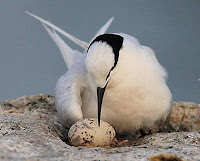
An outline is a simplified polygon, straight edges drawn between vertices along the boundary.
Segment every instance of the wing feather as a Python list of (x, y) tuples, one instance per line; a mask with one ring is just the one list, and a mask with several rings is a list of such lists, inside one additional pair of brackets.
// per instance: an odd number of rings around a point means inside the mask
[(58, 79), (56, 86), (55, 94), (56, 108), (58, 112), (59, 118), (61, 122), (61, 124), (65, 127), (69, 127), (73, 124), (79, 120), (83, 118), (82, 105), (82, 97), (86, 89), (90, 88), (89, 87), (89, 82), (84, 60), (85, 58), (83, 54), (82, 56), (77, 63), (73, 65), (73, 67), (68, 70), (68, 72)]
[(84, 49), (87, 50), (88, 46), (89, 46), (87, 42), (82, 41), (68, 33), (61, 29), (55, 25), (35, 15), (27, 11), (26, 12), (27, 14), (33, 17), (41, 22), (46, 25), (52, 28), (58, 32), (65, 36), (72, 41)]
[(80, 52), (76, 50), (74, 50), (67, 45), (59, 36), (54, 29), (52, 30), (49, 29), (46, 25), (42, 23), (42, 24), (50, 36), (54, 41), (57, 45), (67, 66), (69, 70), (73, 64), (78, 61), (83, 54)]
[(100, 35), (104, 34), (107, 30), (111, 24), (114, 18), (115, 17), (113, 17), (109, 19), (99, 30), (95, 35), (90, 42), (95, 38)]

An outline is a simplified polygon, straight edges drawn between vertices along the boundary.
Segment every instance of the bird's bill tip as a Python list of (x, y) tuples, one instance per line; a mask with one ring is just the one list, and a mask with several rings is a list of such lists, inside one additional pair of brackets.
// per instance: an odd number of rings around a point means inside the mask
[(103, 98), (106, 87), (107, 86), (103, 87), (105, 88), (97, 87), (97, 93), (98, 107), (98, 126), (100, 127), (101, 114), (101, 110), (102, 106)]

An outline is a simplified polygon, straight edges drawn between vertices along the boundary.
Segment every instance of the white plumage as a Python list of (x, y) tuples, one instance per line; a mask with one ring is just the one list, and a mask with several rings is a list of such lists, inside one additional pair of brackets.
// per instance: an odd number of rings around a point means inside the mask
[[(129, 35), (121, 33), (117, 33), (108, 35), (111, 39), (114, 34), (123, 39), (122, 47), (118, 50), (118, 59), (116, 59), (116, 53), (114, 53), (115, 43), (114, 47), (107, 42), (107, 40), (93, 41), (85, 55), (79, 52), (70, 48), (56, 33), (54, 30), (59, 32), (63, 30), (50, 23), (34, 15), (29, 13), (31, 15), (42, 22), (49, 34), (57, 44), (69, 69), (62, 77), (58, 79), (56, 87), (56, 107), (61, 122), (64, 127), (69, 127), (77, 121), (83, 118), (92, 117), (98, 118), (97, 105), (98, 100), (97, 95), (97, 87), (105, 90), (102, 106), (101, 119), (111, 124), (115, 129), (119, 133), (127, 132), (131, 133), (139, 129), (150, 128), (153, 126), (156, 121), (165, 120), (170, 113), (172, 108), (172, 96), (166, 82), (167, 73), (163, 67), (158, 62), (152, 49), (149, 48), (140, 44), (137, 39)], [(112, 21), (111, 19), (102, 27), (95, 37), (104, 34)], [(88, 47), (88, 44), (80, 40), (77, 40)], [(46, 25), (52, 27), (51, 31)], [(112, 70), (114, 64), (116, 65)]]

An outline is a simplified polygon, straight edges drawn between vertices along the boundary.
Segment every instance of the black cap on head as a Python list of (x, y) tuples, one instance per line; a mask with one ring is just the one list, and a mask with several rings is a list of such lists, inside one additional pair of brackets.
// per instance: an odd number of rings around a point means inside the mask
[(115, 62), (113, 67), (111, 68), (114, 69), (114, 68), (117, 64), (119, 56), (119, 51), (122, 47), (122, 46), (124, 39), (122, 36), (114, 34), (102, 34), (104, 35), (100, 35), (95, 38), (90, 44), (88, 48), (89, 51), (90, 46), (95, 42), (100, 42), (98, 41), (105, 42), (112, 47), (114, 55), (115, 55)]
[[(106, 80), (107, 80), (109, 76), (111, 71), (114, 69), (117, 64), (119, 56), (119, 52), (122, 47), (123, 42), (124, 38), (122, 36), (113, 34), (102, 34), (104, 35), (100, 35), (93, 40), (89, 46), (88, 51), (90, 47), (94, 42), (100, 42), (98, 41), (105, 42), (110, 46), (112, 47), (115, 59), (114, 65), (113, 66), (110, 70), (106, 78)], [(98, 87), (97, 90), (98, 107), (98, 125), (100, 126), (101, 109), (103, 100), (104, 93), (107, 86), (107, 83), (106, 86), (103, 88)]]

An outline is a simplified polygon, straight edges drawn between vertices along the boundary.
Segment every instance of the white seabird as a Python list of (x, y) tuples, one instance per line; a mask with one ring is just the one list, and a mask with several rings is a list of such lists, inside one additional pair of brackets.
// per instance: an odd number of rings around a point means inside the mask
[[(91, 42), (90, 44), (82, 41), (65, 32), (51, 23), (37, 16), (27, 12), (27, 13), (40, 21), (43, 25), (49, 34), (58, 46), (69, 69), (62, 77), (58, 79), (56, 86), (56, 107), (61, 123), (66, 129), (79, 120), (85, 118), (90, 118), (94, 117), (105, 121), (111, 124), (115, 129), (117, 133), (121, 133), (126, 132), (130, 133), (140, 129), (149, 129), (158, 121), (163, 121), (170, 115), (172, 108), (172, 95), (166, 83), (167, 73), (157, 60), (155, 54), (151, 48), (141, 45), (135, 37), (122, 33), (105, 34), (105, 32), (113, 20), (111, 18), (99, 31)], [(55, 30), (66, 36), (86, 50), (84, 54), (70, 48), (57, 34)]]

